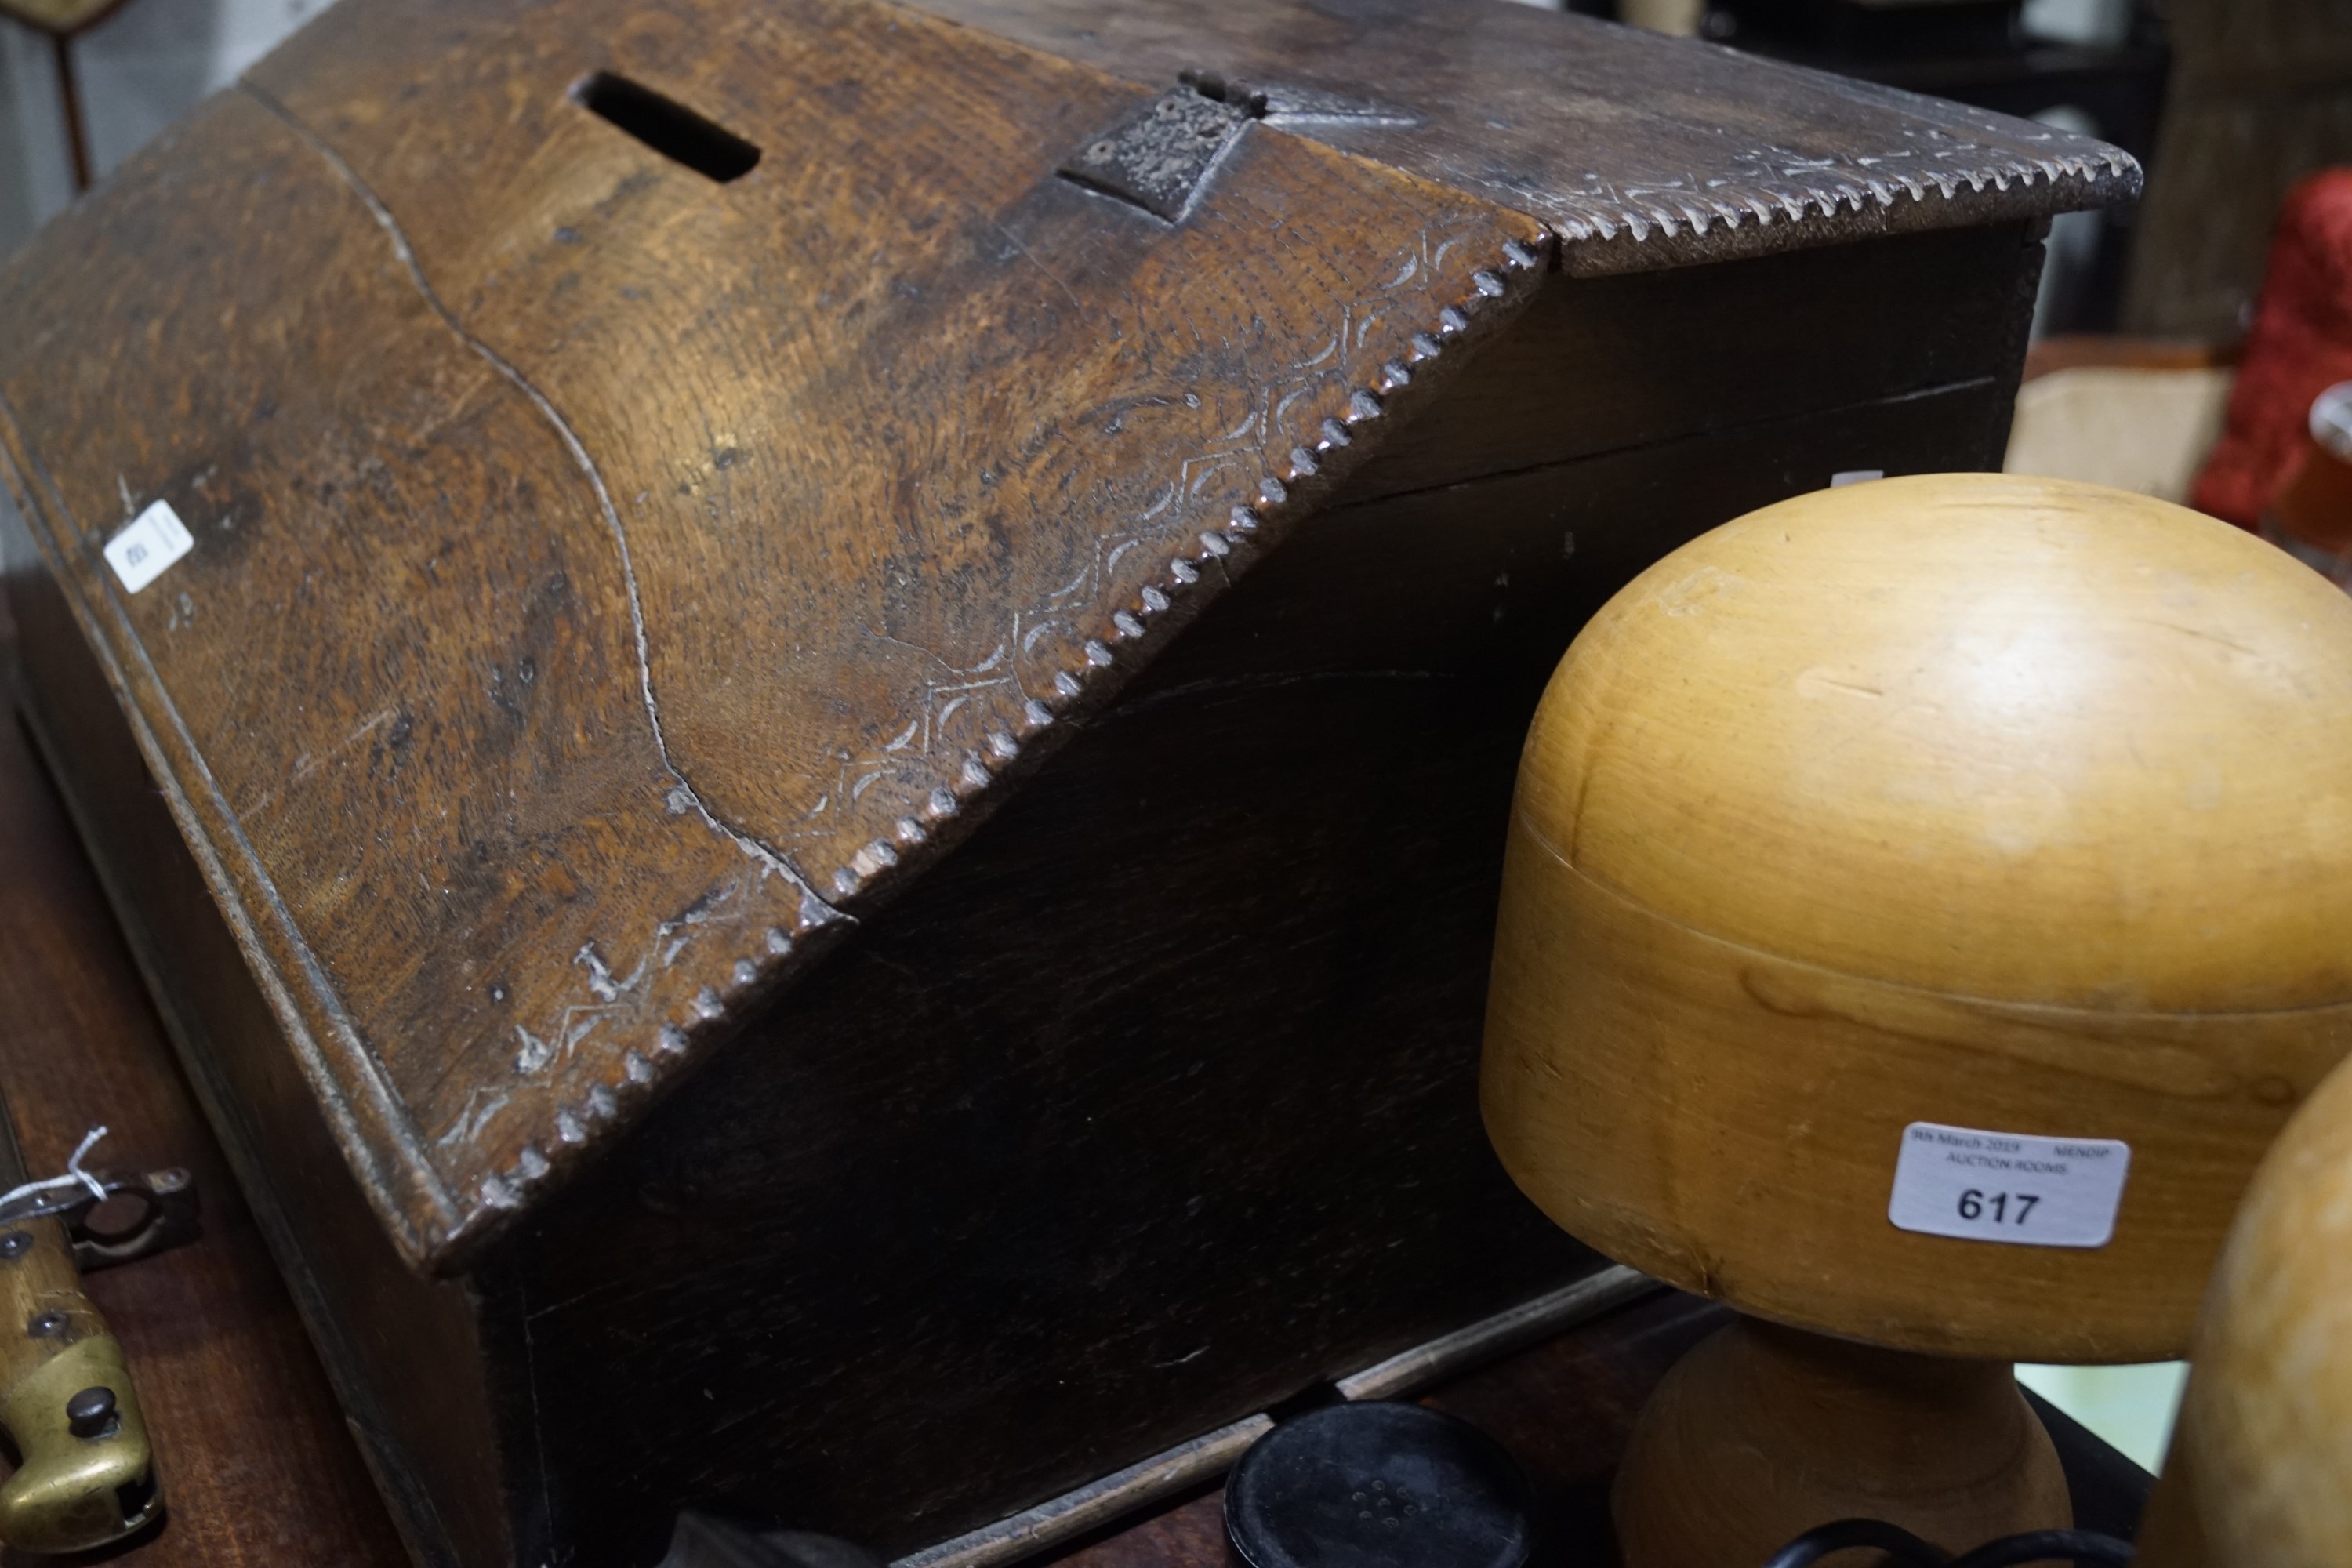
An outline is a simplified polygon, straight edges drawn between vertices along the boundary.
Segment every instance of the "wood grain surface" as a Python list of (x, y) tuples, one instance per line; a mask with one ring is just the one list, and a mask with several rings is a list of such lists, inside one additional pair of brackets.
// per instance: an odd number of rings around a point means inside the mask
[[(2239, 531), (2142, 496), (2002, 476), (1942, 476), (1822, 490), (1728, 524), (1651, 569), (1590, 624), (1561, 667), (1532, 731), (1514, 815), (1488, 1025), (1484, 1111), (1507, 1169), (1566, 1227), (1621, 1260), (1778, 1321), (1910, 1349), (2011, 1359), (2147, 1362), (2184, 1352), (2200, 1286), (2261, 1151), (2344, 1051), (2352, 976), (2340, 934), (2352, 921), (2352, 607), (2322, 579)], [(1993, 1245), (1896, 1229), (1886, 1217), (1895, 1155), (1911, 1121), (2040, 1135), (2123, 1139), (2132, 1160), (2113, 1240), (2097, 1248)]]
[(1782, 1544), (1825, 1521), (1856, 1518), (1885, 1520), (1957, 1556), (1993, 1538), (2074, 1524), (2066, 1476), (2050, 1435), (2026, 1402), (2010, 1363), (1924, 1355), (1819, 1335), (1742, 1317), (1699, 1343), (1667, 1373), (1634, 1424), (1612, 1488), (1612, 1514), (1626, 1568), (1707, 1568), (1765, 1563)]
[(59, 1170), (88, 1126), (110, 1129), (93, 1163), (135, 1166), (183, 1165), (194, 1173), (204, 1201), (203, 1237), (191, 1247), (87, 1278), (84, 1287), (124, 1345), (145, 1413), (167, 1508), (163, 1525), (108, 1558), (138, 1568), (400, 1568), (408, 1561), (361, 1461), (295, 1311), (180, 1074), (58, 801), (33, 759), (12, 707), (0, 720), (0, 1079), (35, 1173)]
[[(1449, 355), (1519, 305), (1540, 278), (1535, 222), (1290, 135), (1244, 134), (1192, 216), (1175, 226), (1052, 176), (1058, 159), (1151, 96), (1099, 73), (887, 7), (811, 4), (730, 22), (716, 51), (709, 6), (341, 6), (119, 178), (104, 212), (74, 213), (0, 284), (0, 310), (157, 324), (174, 417), (131, 421), (97, 357), (0, 363), (0, 396), (16, 414), (28, 512), (126, 674), (193, 837), (222, 846), (219, 871), (314, 1081), (404, 1250), (447, 1268), (819, 944), (808, 939), (915, 872), (977, 817), (966, 805), (1135, 667), (1203, 598), (1373, 447), (1382, 419), (1438, 389)], [(572, 103), (566, 90), (593, 64), (632, 71), (776, 152), (749, 176), (717, 187)], [(121, 486), (173, 498), (202, 541), (166, 590), (119, 600), (89, 552), (114, 524)], [(97, 246), (123, 258), (79, 304), (76, 257)]]
[(1158, 83), (1190, 70), (1267, 94), (1267, 122), (1539, 218), (1561, 241), (1561, 266), (1574, 275), (1653, 269), (1919, 229), (1979, 225), (2126, 199), (2139, 187), (2138, 165), (2118, 149), (1989, 111), (1581, 16), (1498, 11), (1475, 0), (1327, 0), (1309, 5), (1267, 5), (1246, 0), (1180, 0), (1153, 5), (1104, 5), (1097, 0), (913, 0), (925, 8), (1139, 81)]
[(2352, 1560), (2352, 1072), (2339, 1068), (2288, 1125), (2257, 1173), (2213, 1277), (2197, 1331), (2189, 1380), (2157, 1495), (2150, 1500), (2146, 1550), (2135, 1562), (2149, 1568), (2208, 1568), (2260, 1563), (2266, 1568), (2328, 1568)]
[[(0, 451), (178, 816), (362, 1185), (405, 1258), (447, 1273), (635, 1117), (668, 1080), (943, 852), (1207, 602), (1292, 531), (1560, 274), (1678, 267), (1922, 228), (2018, 226), (2130, 190), (2137, 171), (2114, 149), (1974, 112), (1558, 16), (1201, 5), (1169, 14), (988, 6), (967, 24), (888, 5), (814, 0), (747, 11), (703, 1), (394, 5), (340, 5), (74, 210), (0, 279), (0, 313), (72, 325), (0, 340)], [(1066, 161), (1206, 63), (1275, 91), (1175, 224), (1057, 175)], [(575, 89), (600, 72), (667, 99), (761, 155), (720, 183), (591, 113)], [(120, 595), (94, 554), (125, 512), (163, 499), (200, 542), (166, 586)]]
[(82, 638), (55, 579), (36, 575), (9, 581), (26, 671), (22, 709), (91, 858), (91, 864), (180, 1063), (324, 1363), (347, 1422), (401, 1526), (414, 1540), (466, 1542), (478, 1561), (498, 1563), (508, 1555), (506, 1520), (498, 1509), (495, 1433), (478, 1378), (459, 1373), (481, 1359), (474, 1311), (461, 1285), (423, 1278), (404, 1264), (353, 1181), (320, 1105), (228, 924), (219, 919), (201, 868), (146, 769), (132, 730), (121, 722), (104, 668)]
[[(2006, 388), (1965, 373), (1939, 390), (1887, 395), (1868, 360), (1780, 384), (1785, 402), (1826, 405), (1746, 421), (1666, 395), (1718, 310), (1706, 268), (1687, 269), (1675, 290), (1607, 290), (1656, 353), (1657, 384), (1628, 370), (1616, 379), (1647, 443), (1516, 474), (1337, 506), (1309, 521), (942, 865), (643, 1123), (641, 1136), (524, 1226), (509, 1251), (535, 1326), (528, 1396), (557, 1472), (616, 1478), (568, 1493), (609, 1537), (643, 1496), (694, 1495), (752, 1510), (781, 1496), (840, 1512), (798, 1521), (917, 1547), (991, 1518), (984, 1499), (1035, 1502), (1564, 1281), (1591, 1260), (1508, 1187), (1476, 1122), (1475, 1063), (1511, 784), (1528, 713), (1574, 627), (1659, 551), (1804, 481), (1863, 461), (1905, 470), (1990, 461)], [(635, 1422), (660, 1440), (624, 1454), (599, 1440), (607, 1386), (725, 1390), (746, 1436), (713, 1444), (697, 1402), (645, 1398)], [(1792, 344), (1823, 309), (1816, 297), (1757, 337)]]
[[(1450, 47), (1406, 14), (1323, 23), (1242, 5), (1185, 14), (1246, 79), (1212, 87), (1137, 41), (1121, 68), (1047, 6), (1030, 42), (892, 5), (352, 0), (123, 170), (0, 278), (0, 313), (43, 324), (0, 339), (0, 466), (40, 560), (12, 565), (41, 724), (126, 929), (395, 1509), (425, 1557), (478, 1563), (636, 1553), (688, 1505), (911, 1548), (979, 1526), (1565, 1279), (1592, 1259), (1511, 1196), (1475, 1131), (1476, 1024), (1514, 753), (1542, 678), (1590, 608), (1669, 543), (1848, 468), (1935, 470), (1997, 461), (2046, 213), (2130, 184), (2106, 151), (1811, 77), (1670, 49), (1546, 17)], [(1060, 173), (1178, 93), (1239, 117), (1174, 221)], [(1491, 72), (1530, 110), (1513, 157), (1558, 132), (1553, 184), (1467, 165), (1455, 110), (1382, 153), (1360, 107)], [(99, 547), (155, 500), (177, 510), (198, 542), (155, 586), (123, 593)], [(614, 92), (730, 148), (723, 167), (616, 122)], [(1543, 100), (1498, 61), (1531, 48), (1590, 91)], [(1722, 199), (1649, 191), (1663, 146)]]

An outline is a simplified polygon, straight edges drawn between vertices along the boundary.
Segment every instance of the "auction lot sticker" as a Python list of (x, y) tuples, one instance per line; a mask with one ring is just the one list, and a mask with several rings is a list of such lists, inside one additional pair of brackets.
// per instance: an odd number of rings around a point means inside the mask
[(2131, 1157), (2128, 1143), (2110, 1139), (2041, 1137), (1915, 1121), (1904, 1130), (1888, 1210), (1889, 1220), (1902, 1230), (2012, 1245), (2097, 1248), (2111, 1240)]

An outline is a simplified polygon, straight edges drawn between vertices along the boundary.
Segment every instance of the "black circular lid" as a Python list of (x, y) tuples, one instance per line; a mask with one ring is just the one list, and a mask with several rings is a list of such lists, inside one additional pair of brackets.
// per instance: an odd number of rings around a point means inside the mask
[(1326, 1407), (1284, 1423), (1246, 1451), (1227, 1479), (1224, 1500), (1225, 1529), (1235, 1552), (1251, 1568), (1521, 1568), (1530, 1558), (1537, 1532), (1532, 1489), (1510, 1456), (1488, 1436), (1454, 1416), (1412, 1404), (1370, 1402)]

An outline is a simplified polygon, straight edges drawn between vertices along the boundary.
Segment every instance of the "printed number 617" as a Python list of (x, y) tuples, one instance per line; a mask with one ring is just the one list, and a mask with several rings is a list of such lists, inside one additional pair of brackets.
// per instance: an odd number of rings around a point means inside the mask
[(2009, 1222), (2022, 1225), (2040, 1200), (2040, 1195), (2027, 1193), (2012, 1194), (2006, 1192), (1989, 1194), (1971, 1188), (1963, 1192), (1958, 1199), (1957, 1209), (1961, 1219), (1972, 1222), (1989, 1218), (1995, 1224)]

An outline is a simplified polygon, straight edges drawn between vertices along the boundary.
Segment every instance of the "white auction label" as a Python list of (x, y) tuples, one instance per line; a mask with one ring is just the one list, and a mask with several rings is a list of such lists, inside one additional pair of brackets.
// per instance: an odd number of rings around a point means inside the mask
[(157, 500), (107, 542), (103, 552), (127, 592), (137, 594), (193, 549), (194, 538), (166, 500)]
[(2016, 1245), (2095, 1248), (2111, 1240), (2131, 1157), (2128, 1144), (2117, 1140), (2032, 1136), (1916, 1121), (1904, 1130), (1888, 1209), (1890, 1222), (1906, 1231)]

